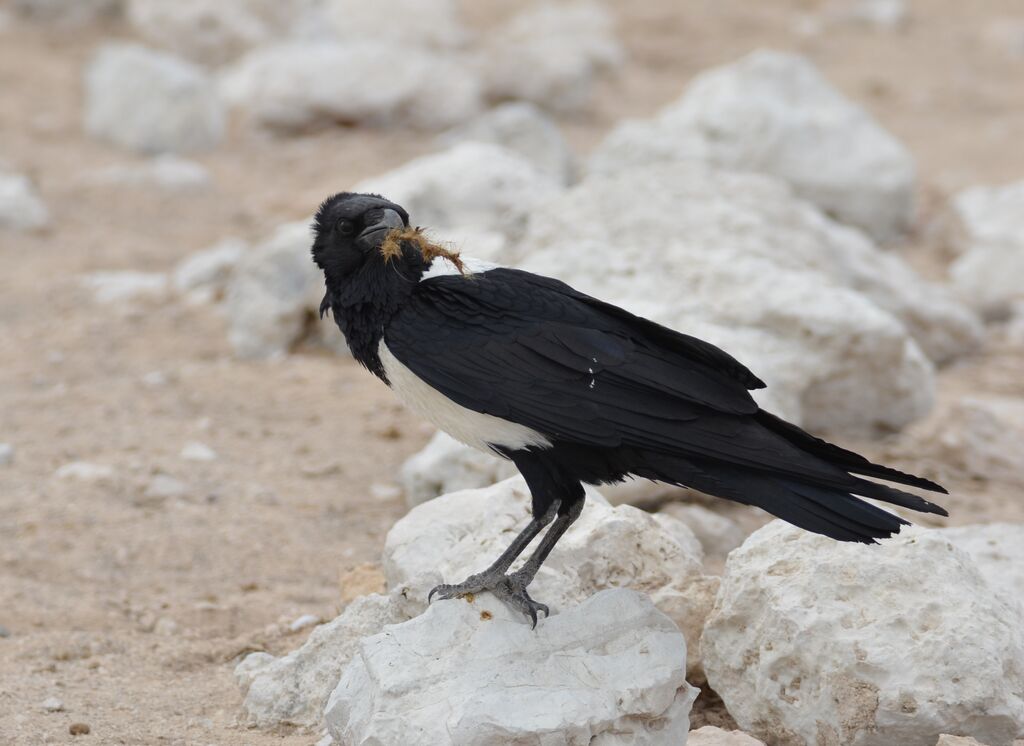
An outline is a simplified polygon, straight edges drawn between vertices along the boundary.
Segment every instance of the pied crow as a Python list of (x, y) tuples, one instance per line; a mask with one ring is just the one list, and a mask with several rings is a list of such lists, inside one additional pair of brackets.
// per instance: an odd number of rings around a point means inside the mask
[[(556, 543), (580, 513), (585, 499), (582, 484), (607, 484), (632, 476), (688, 487), (763, 509), (799, 527), (840, 540), (868, 543), (899, 531), (907, 521), (855, 496), (867, 497), (919, 511), (947, 515), (942, 508), (918, 496), (862, 477), (872, 477), (943, 493), (935, 482), (873, 463), (859, 455), (819, 439), (760, 408), (748, 392), (765, 384), (736, 359), (713, 345), (662, 326), (580, 292), (562, 282), (520, 270), (476, 264), (429, 241), (401, 206), (374, 194), (340, 193), (324, 200), (315, 217), (312, 255), (325, 277), (326, 292), (319, 313), (331, 311), (355, 359), (385, 383), (409, 407), (461, 442), (512, 461), (524, 477), (532, 497), (532, 520), (490, 567), (460, 583), (436, 586), (429, 594), (447, 598), (488, 590), (537, 621), (537, 612), (549, 610), (527, 594), (527, 587)], [(514, 560), (550, 524), (534, 552), (516, 572), (509, 572)]]

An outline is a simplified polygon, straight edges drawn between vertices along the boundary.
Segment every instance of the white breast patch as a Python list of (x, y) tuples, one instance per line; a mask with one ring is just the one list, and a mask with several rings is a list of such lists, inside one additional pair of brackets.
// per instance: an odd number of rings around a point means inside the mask
[(501, 446), (511, 450), (518, 450), (531, 446), (549, 448), (552, 444), (544, 435), (528, 427), (490, 415), (473, 411), (458, 404), (426, 383), (395, 357), (382, 339), (378, 347), (378, 354), (385, 373), (392, 389), (406, 407), (423, 417), (454, 438), (471, 447), (493, 454), (489, 445)]

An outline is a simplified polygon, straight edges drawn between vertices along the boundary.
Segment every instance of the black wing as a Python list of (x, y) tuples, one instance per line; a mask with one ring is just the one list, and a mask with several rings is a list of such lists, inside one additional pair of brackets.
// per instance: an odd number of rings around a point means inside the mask
[(820, 480), (848, 483), (849, 474), (799, 449), (783, 437), (755, 421), (759, 408), (746, 389), (763, 385), (747, 368), (718, 348), (633, 315), (585, 295), (560, 282), (518, 270), (498, 269), (468, 277), (444, 276), (423, 281), (385, 330), (385, 341), (392, 354), (426, 382), (462, 406), (522, 424), (555, 439), (594, 447), (629, 447), (665, 454), (686, 455)]

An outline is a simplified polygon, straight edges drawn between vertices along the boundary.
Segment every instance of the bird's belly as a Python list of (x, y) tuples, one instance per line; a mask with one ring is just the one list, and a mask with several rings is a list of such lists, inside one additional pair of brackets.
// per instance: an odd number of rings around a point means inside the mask
[(454, 438), (471, 447), (493, 454), (492, 445), (511, 450), (519, 450), (529, 447), (550, 447), (552, 443), (542, 434), (525, 426), (463, 407), (435, 389), (420, 378), (394, 356), (382, 339), (378, 348), (378, 354), (391, 388), (406, 407), (423, 417)]

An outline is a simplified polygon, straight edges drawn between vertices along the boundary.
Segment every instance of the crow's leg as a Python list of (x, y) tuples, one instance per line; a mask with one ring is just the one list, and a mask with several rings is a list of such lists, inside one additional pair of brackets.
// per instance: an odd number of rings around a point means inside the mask
[[(580, 514), (584, 505), (584, 499), (579, 499), (569, 504), (564, 512), (560, 511), (558, 516), (537, 547), (521, 568), (509, 575), (509, 580), (512, 585), (521, 588), (524, 596), (526, 587), (531, 583), (539, 569), (556, 544)], [(547, 607), (543, 608), (547, 615)]]
[(495, 590), (506, 584), (509, 576), (506, 575), (507, 570), (533, 540), (546, 526), (554, 520), (560, 503), (555, 502), (539, 517), (534, 517), (490, 567), (479, 573), (472, 575), (461, 583), (438, 585), (431, 590), (428, 596), (428, 604), (435, 593), (443, 600), (489, 590), (504, 598), (500, 590)]

